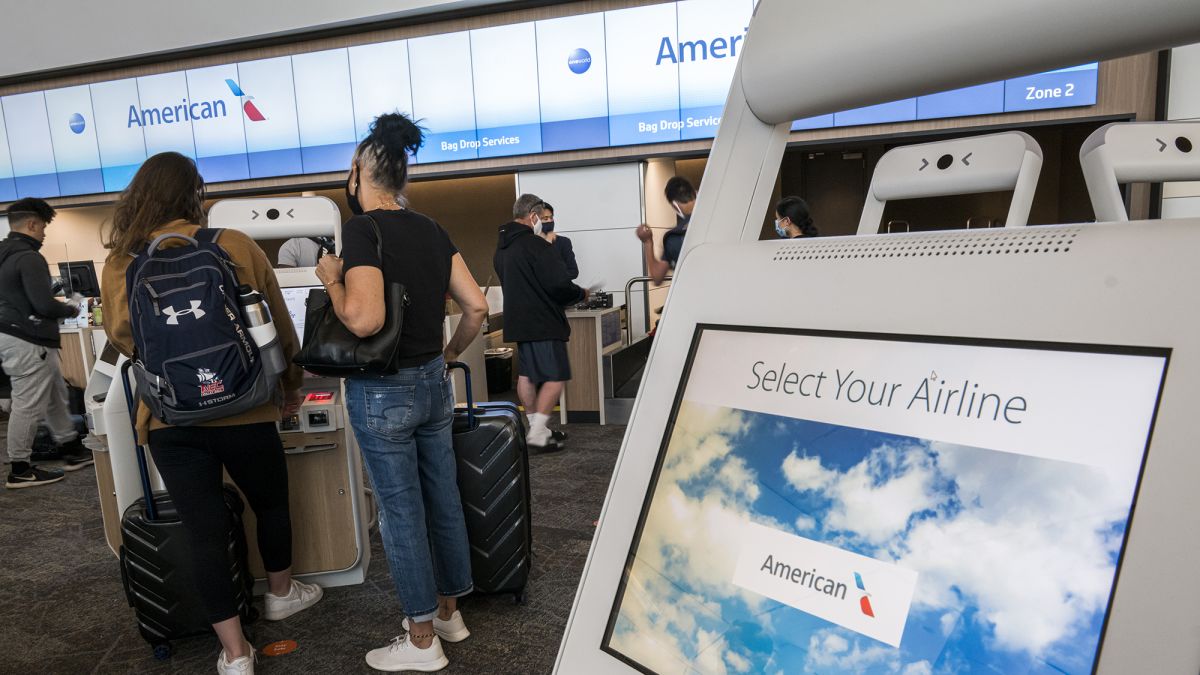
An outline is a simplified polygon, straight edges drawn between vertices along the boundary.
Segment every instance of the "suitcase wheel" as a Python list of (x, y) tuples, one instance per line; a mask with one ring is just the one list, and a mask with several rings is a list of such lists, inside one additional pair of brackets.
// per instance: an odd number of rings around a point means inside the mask
[(172, 653), (172, 649), (169, 642), (162, 642), (153, 645), (153, 654), (155, 659), (161, 661), (169, 659)]
[(523, 588), (514, 594), (514, 602), (515, 604), (523, 606), (527, 604), (527, 590)]

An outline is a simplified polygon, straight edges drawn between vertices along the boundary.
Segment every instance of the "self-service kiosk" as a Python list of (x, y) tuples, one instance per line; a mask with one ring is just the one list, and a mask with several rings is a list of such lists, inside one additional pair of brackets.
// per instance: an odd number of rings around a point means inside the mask
[[(1142, 672), (1195, 674), (1200, 668), (1200, 580), (1185, 571), (1200, 568), (1200, 511), (1193, 483), (1199, 474), (1200, 400), (1200, 220), (1020, 227), (1027, 205), (1015, 203), (1006, 228), (878, 235), (878, 204), (864, 213), (865, 236), (757, 242), (792, 120), (1200, 40), (1200, 3), (1166, 0), (1126, 3), (931, 0), (918, 13), (905, 3), (805, 3), (759, 0), (735, 74), (697, 204), (556, 663), (557, 673), (821, 672), (826, 673)], [(894, 190), (873, 194), (874, 201), (944, 193), (937, 174), (970, 180), (975, 158), (968, 142), (896, 151)], [(1032, 192), (1038, 153), (1020, 138), (1007, 138), (991, 148), (1014, 161), (976, 172), (981, 189), (1013, 189), (1016, 199)], [(1191, 133), (1112, 128), (1107, 135), (1186, 161)], [(1116, 157), (1101, 153), (1096, 179), (1138, 180)], [(791, 39), (797, 27), (820, 25), (799, 50)]]

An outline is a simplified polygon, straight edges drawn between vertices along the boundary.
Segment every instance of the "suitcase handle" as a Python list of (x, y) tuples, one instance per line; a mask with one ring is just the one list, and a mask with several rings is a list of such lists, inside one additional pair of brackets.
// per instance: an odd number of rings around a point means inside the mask
[(133, 364), (132, 360), (126, 360), (121, 369), (121, 377), (128, 408), (139, 472), (146, 505), (146, 516), (152, 522), (158, 520), (158, 514), (151, 487), (148, 466), (144, 448), (138, 441), (137, 414), (137, 401), (134, 397), (129, 378), (129, 371)]
[(472, 382), (470, 368), (463, 362), (457, 361), (447, 362), (446, 367), (448, 371), (458, 369), (463, 371), (465, 386), (465, 396), (467, 404), (468, 426), (473, 429), (476, 425), (475, 414), (475, 409), (472, 390)]

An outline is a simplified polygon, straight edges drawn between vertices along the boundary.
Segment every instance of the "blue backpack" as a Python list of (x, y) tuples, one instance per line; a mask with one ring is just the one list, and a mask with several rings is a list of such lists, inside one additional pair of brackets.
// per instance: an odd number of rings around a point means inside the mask
[[(139, 398), (147, 405), (155, 417), (172, 426), (188, 426), (230, 417), (273, 401), (279, 373), (267, 373), (259, 350), (246, 327), (239, 300), (239, 286), (232, 261), (217, 243), (221, 229), (199, 229), (194, 238), (176, 234), (164, 234), (155, 239), (128, 267), (126, 278), (131, 327), (135, 349), (133, 369)], [(183, 240), (187, 245), (161, 248), (169, 240)]]

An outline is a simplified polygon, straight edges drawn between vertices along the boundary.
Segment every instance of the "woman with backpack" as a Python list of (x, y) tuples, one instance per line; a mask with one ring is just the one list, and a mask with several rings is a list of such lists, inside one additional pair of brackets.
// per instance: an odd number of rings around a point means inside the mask
[[(137, 420), (139, 442), (148, 443), (154, 462), (190, 538), (195, 584), (223, 649), (217, 664), (218, 673), (253, 674), (256, 651), (244, 639), (226, 550), (229, 537), (229, 517), (223, 489), (222, 469), (226, 470), (246, 498), (257, 519), (258, 546), (268, 575), (269, 590), (265, 598), (265, 619), (281, 620), (316, 603), (322, 596), (322, 588), (293, 579), (290, 572), (292, 548), (286, 461), (276, 424), (281, 418), (281, 404), (269, 401), (233, 416), (184, 427), (172, 427), (153, 415), (144, 403), (139, 404)], [(178, 332), (180, 340), (204, 334), (202, 303), (164, 297), (151, 308), (138, 303), (137, 316), (132, 316), (126, 278), (130, 265), (160, 235), (173, 234), (194, 238), (204, 226), (204, 183), (192, 159), (171, 151), (148, 158), (119, 199), (105, 245), (110, 250), (103, 273), (102, 300), (106, 312), (104, 327), (110, 341), (123, 355), (146, 357), (147, 346), (134, 340), (157, 330), (163, 344)], [(302, 371), (290, 363), (300, 345), (269, 259), (253, 240), (236, 230), (221, 231), (218, 244), (233, 264), (237, 282), (251, 287), (266, 299), (288, 367), (280, 379), (284, 414), (299, 409)], [(187, 394), (222, 397), (226, 384), (214, 375), (222, 364), (215, 363), (210, 367), (195, 367)], [(182, 244), (169, 240), (165, 246)]]
[[(430, 218), (405, 208), (402, 192), (407, 183), (409, 154), (417, 151), (423, 140), (422, 131), (404, 114), (386, 114), (377, 118), (354, 154), (346, 192), (353, 216), (342, 228), (342, 258), (325, 255), (316, 268), (341, 322), (358, 337), (372, 336), (381, 330), (386, 319), (385, 283), (402, 283), (410, 301), (405, 307), (400, 338), (400, 371), (390, 376), (358, 376), (346, 379), (346, 406), (379, 505), (382, 539), (403, 611), (405, 633), (366, 655), (367, 664), (381, 671), (435, 671), (449, 665), (440, 641), (457, 642), (470, 636), (456, 602), (473, 589), (466, 525), (456, 478), (456, 461), (451, 438), (453, 399), (445, 362), (454, 360), (478, 334), (488, 310), (485, 298), (445, 230)], [(453, 336), (443, 350), (443, 327), (447, 294), (462, 308), (463, 315)]]

